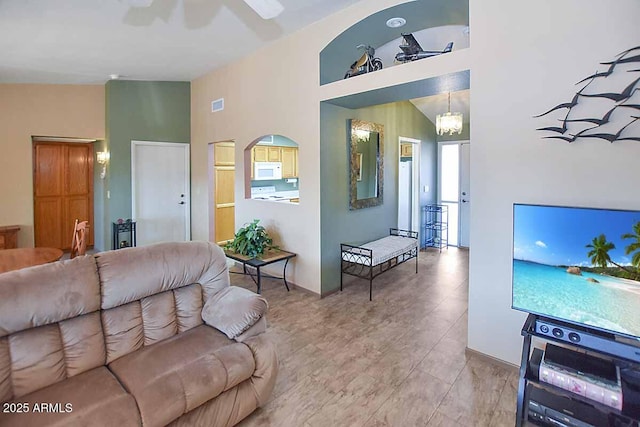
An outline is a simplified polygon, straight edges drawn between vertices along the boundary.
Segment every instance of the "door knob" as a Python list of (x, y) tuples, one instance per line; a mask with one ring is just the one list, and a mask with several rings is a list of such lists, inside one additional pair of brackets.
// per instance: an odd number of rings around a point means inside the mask
[(181, 205), (184, 205), (185, 203), (186, 202), (182, 201), (178, 203)]
[(463, 199), (462, 200), (463, 203), (467, 203), (467, 200)]

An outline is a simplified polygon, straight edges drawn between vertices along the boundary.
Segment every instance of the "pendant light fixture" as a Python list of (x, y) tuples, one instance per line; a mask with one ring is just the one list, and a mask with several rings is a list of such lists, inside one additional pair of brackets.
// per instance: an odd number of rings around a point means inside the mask
[(447, 135), (461, 134), (463, 126), (463, 114), (459, 112), (451, 113), (451, 94), (449, 91), (448, 98), (448, 112), (443, 114), (436, 115), (436, 130), (438, 135), (449, 134)]

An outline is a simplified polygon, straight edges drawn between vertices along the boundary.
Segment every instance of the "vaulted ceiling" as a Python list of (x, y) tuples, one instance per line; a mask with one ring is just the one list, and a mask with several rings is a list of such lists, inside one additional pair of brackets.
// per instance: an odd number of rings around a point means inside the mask
[(189, 81), (219, 67), (238, 59), (267, 44), (357, 2), (357, 0), (280, 0), (286, 10), (273, 20), (263, 20), (241, 0), (156, 0), (147, 8), (133, 8), (130, 0), (0, 0), (0, 83), (70, 83), (75, 84), (104, 83), (112, 73), (131, 80)]

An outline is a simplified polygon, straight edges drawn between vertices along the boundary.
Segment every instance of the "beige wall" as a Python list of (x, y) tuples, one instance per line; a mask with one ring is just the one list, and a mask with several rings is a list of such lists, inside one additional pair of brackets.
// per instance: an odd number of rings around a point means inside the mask
[(32, 150), (31, 135), (94, 138), (105, 138), (105, 96), (104, 85), (50, 85), (24, 84), (0, 84), (0, 225), (20, 225), (19, 247), (33, 246)]
[[(319, 101), (372, 89), (468, 69), (466, 50), (423, 61), (379, 71), (370, 75), (319, 86), (319, 53), (331, 40), (347, 28), (375, 12), (403, 2), (387, 0), (367, 0), (333, 15), (224, 68), (215, 71), (192, 82), (192, 235), (194, 239), (208, 240), (210, 236), (208, 196), (209, 188), (207, 145), (212, 142), (233, 139), (236, 146), (236, 226), (258, 217), (275, 234), (277, 243), (288, 250), (298, 253), (291, 272), (293, 282), (316, 293), (320, 293), (320, 144)], [(299, 143), (300, 187), (300, 205), (278, 204), (244, 199), (243, 179), (244, 169), (239, 160), (245, 147), (258, 137), (272, 133), (286, 136)], [(211, 114), (211, 101), (225, 97), (225, 111)], [(347, 141), (334, 141), (342, 145)]]
[[(635, 19), (640, 13), (638, 0), (619, 0), (613, 9), (607, 0), (544, 0), (531, 4), (498, 0), (470, 0), (470, 48), (319, 87), (318, 53), (332, 38), (362, 18), (400, 2), (388, 0), (366, 0), (331, 16), (244, 59), (192, 82), (193, 196), (193, 237), (205, 240), (209, 237), (207, 195), (207, 142), (235, 138), (238, 160), (244, 147), (261, 134), (277, 133), (292, 138), (300, 144), (301, 184), (299, 206), (271, 205), (243, 199), (242, 185), (236, 189), (238, 224), (256, 217), (278, 232), (281, 245), (298, 253), (294, 282), (319, 293), (319, 278), (319, 188), (319, 101), (466, 69), (471, 69), (471, 192), (474, 197), (471, 208), (471, 240), (469, 308), (469, 347), (513, 363), (518, 363), (521, 346), (520, 328), (526, 316), (511, 309), (512, 206), (514, 202), (640, 209), (633, 184), (640, 181), (636, 160), (640, 157), (640, 145), (633, 141), (622, 141), (612, 144), (599, 140), (582, 140), (572, 144), (544, 139), (534, 128), (551, 124), (531, 118), (554, 105), (570, 100), (576, 89), (574, 83), (594, 71), (619, 52), (637, 45), (640, 29)], [(210, 101), (225, 96), (225, 112), (210, 114)], [(238, 182), (244, 176), (241, 165), (236, 171)]]
[[(637, 184), (640, 180), (640, 144), (635, 141), (619, 141), (612, 144), (604, 140), (582, 138), (569, 145), (564, 141), (541, 139), (549, 133), (535, 131), (537, 127), (558, 126), (557, 116), (551, 115), (535, 120), (533, 116), (571, 99), (580, 88), (575, 83), (598, 70), (603, 71), (607, 68), (598, 63), (612, 59), (620, 52), (638, 45), (640, 38), (640, 2), (633, 0), (608, 1), (604, 0), (542, 0), (533, 2), (506, 2), (502, 0), (471, 0), (470, 7), (472, 65), (471, 72), (471, 220), (469, 304), (469, 347), (519, 365), (522, 339), (519, 332), (527, 315), (511, 309), (512, 229), (513, 203), (526, 203), (627, 209), (640, 210)], [(587, 93), (620, 91), (638, 76), (624, 71), (593, 83)], [(602, 117), (614, 102), (589, 98), (579, 100), (579, 117)], [(612, 115), (613, 125), (606, 132), (626, 124), (633, 113), (629, 110)], [(624, 131), (630, 136), (640, 136), (640, 122)], [(639, 91), (633, 100), (640, 100)]]

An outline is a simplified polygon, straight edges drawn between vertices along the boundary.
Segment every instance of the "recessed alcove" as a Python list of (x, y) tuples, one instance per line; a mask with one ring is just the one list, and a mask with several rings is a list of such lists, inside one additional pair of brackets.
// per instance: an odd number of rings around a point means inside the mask
[[(402, 41), (402, 33), (412, 33), (424, 51), (443, 50), (448, 42), (454, 41), (453, 51), (469, 47), (469, 9), (468, 0), (451, 0), (444, 2), (436, 0), (418, 0), (397, 5), (368, 16), (344, 31), (331, 41), (320, 53), (319, 59), (320, 67), (320, 84), (323, 85), (342, 80), (352, 64), (363, 54), (363, 50), (356, 47), (360, 45), (369, 45), (376, 49), (376, 56), (382, 60), (383, 69), (398, 65), (394, 61), (395, 54), (401, 51), (399, 47)], [(406, 24), (396, 29), (386, 26), (387, 21), (395, 16), (406, 19)], [(428, 57), (418, 61), (429, 61)], [(350, 77), (357, 78), (362, 76)]]

